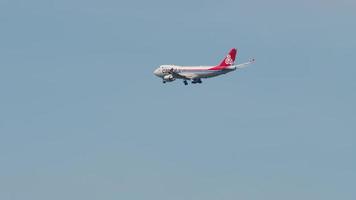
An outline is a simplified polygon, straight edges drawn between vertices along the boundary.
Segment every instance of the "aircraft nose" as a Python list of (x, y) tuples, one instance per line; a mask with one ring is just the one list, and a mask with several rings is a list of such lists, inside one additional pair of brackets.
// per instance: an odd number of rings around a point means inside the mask
[(156, 69), (156, 71), (155, 69), (153, 73), (157, 76), (161, 75), (160, 74), (159, 69)]

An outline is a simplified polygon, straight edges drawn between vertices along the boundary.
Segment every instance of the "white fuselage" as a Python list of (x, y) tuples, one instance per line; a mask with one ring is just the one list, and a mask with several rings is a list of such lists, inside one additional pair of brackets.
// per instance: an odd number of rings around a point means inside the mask
[(174, 78), (186, 79), (190, 80), (197, 79), (214, 77), (223, 74), (236, 70), (236, 66), (230, 66), (220, 70), (212, 69), (215, 66), (187, 66), (167, 65), (162, 65), (154, 71), (154, 74), (159, 77), (164, 78), (164, 77), (173, 73), (177, 74), (179, 75)]

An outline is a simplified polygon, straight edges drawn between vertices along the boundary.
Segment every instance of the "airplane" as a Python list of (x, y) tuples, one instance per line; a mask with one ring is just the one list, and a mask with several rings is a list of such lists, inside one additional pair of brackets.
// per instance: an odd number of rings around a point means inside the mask
[(215, 66), (188, 66), (166, 65), (162, 65), (156, 69), (155, 69), (153, 73), (160, 78), (162, 78), (163, 83), (175, 81), (177, 79), (183, 79), (184, 85), (188, 85), (188, 81), (191, 81), (192, 84), (201, 83), (203, 78), (209, 78), (217, 76), (231, 72), (246, 67), (246, 66), (255, 62), (255, 59), (251, 59), (247, 62), (240, 64), (235, 65), (234, 62), (238, 51), (234, 48), (230, 50), (227, 56), (223, 59), (219, 65)]

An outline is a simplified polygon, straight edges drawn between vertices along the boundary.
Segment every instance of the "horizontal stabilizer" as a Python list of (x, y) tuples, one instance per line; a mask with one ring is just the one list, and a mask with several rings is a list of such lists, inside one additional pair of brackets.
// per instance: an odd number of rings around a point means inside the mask
[(238, 69), (241, 69), (246, 67), (250, 64), (254, 63), (255, 61), (254, 57), (252, 60), (251, 58), (249, 62), (248, 60), (248, 62), (236, 65), (234, 66)]

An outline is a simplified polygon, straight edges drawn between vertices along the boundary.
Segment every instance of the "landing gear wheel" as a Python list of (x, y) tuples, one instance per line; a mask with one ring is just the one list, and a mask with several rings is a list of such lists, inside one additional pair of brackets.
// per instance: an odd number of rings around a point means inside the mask
[(188, 84), (187, 80), (185, 80), (183, 81), (184, 85), (188, 85)]
[(165, 84), (167, 82), (163, 80), (163, 84)]
[(201, 79), (192, 79), (194, 80), (190, 83), (194, 84), (198, 84), (197, 83), (201, 84), (202, 83)]

